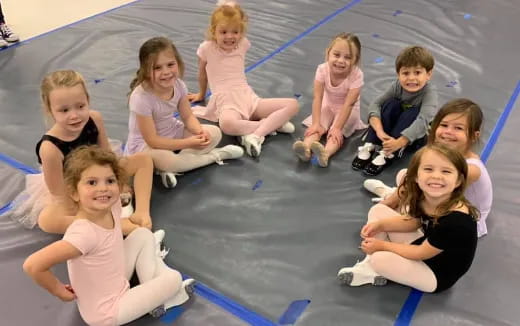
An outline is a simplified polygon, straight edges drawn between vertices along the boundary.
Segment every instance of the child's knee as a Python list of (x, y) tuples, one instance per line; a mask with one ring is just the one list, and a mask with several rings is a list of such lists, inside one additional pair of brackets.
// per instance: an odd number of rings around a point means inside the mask
[(211, 136), (213, 144), (214, 143), (219, 143), (222, 138), (222, 132), (220, 128), (216, 126), (210, 125), (204, 125), (202, 126)]
[(290, 112), (291, 110), (292, 115), (296, 115), (299, 111), (299, 105), (297, 100), (295, 99), (290, 99), (289, 102)]
[(391, 266), (387, 266), (389, 265), (389, 261), (388, 256), (389, 252), (381, 251), (377, 251), (379, 252), (374, 252), (370, 257), (370, 264), (373, 269), (377, 274), (384, 275), (385, 273), (385, 269)]
[(179, 291), (180, 288), (182, 284), (182, 276), (178, 271), (170, 268), (164, 276), (164, 287), (168, 288), (168, 293), (173, 294)]
[(232, 119), (220, 119), (219, 122), (219, 126), (222, 132), (223, 132), (226, 134), (234, 134), (235, 125)]

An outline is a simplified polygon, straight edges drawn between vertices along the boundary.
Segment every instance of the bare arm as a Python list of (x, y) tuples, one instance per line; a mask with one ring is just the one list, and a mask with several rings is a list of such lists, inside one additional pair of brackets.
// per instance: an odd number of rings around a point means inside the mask
[(101, 113), (97, 111), (91, 110), (90, 113), (91, 118), (93, 119), (98, 129), (99, 134), (98, 135), (98, 142), (97, 142), (100, 147), (107, 150), (111, 150), (108, 139), (106, 131)]
[(480, 168), (476, 165), (472, 164), (468, 164), (468, 176), (467, 181), (468, 185), (473, 183), (477, 181), (480, 177), (481, 176), (481, 172)]
[(349, 90), (342, 109), (336, 122), (332, 127), (337, 129), (342, 130), (346, 122), (350, 116), (352, 109), (354, 105), (357, 101), (359, 97), (361, 90), (361, 88), (357, 88), (355, 89), (351, 89)]
[(207, 86), (208, 82), (206, 69), (207, 63), (207, 62), (203, 60), (199, 57), (199, 68), (198, 75), (199, 89), (199, 93), (192, 94), (188, 95), (188, 100), (191, 102), (196, 102), (204, 100), (207, 90)]
[(383, 126), (381, 121), (380, 117), (376, 116), (371, 116), (369, 119), (369, 123), (376, 133), (377, 134), (384, 132)]
[(312, 106), (312, 118), (313, 124), (320, 124), (321, 108), (323, 99), (324, 91), (324, 85), (321, 81), (314, 80), (314, 94)]
[(187, 130), (191, 133), (195, 135), (201, 134), (203, 130), (201, 125), (198, 119), (194, 115), (192, 110), (187, 96), (185, 96), (180, 99), (178, 106), (179, 113), (181, 118), (184, 123)]
[(159, 136), (156, 131), (155, 124), (152, 117), (138, 114), (136, 112), (136, 119), (138, 127), (145, 141), (148, 146), (155, 149), (174, 150), (178, 150), (190, 147), (188, 139), (173, 139), (165, 137)]
[(52, 294), (64, 301), (69, 301), (74, 300), (75, 296), (72, 290), (61, 282), (50, 270), (50, 268), (57, 264), (61, 263), (81, 255), (81, 253), (78, 249), (68, 242), (63, 240), (59, 240), (36, 252), (27, 258), (23, 265), (23, 269), (35, 282)]
[(66, 189), (63, 177), (63, 162), (64, 158), (61, 152), (54, 144), (49, 141), (44, 141), (41, 145), (39, 154), (41, 159), (42, 165), (42, 170), (44, 177), (45, 182), (49, 191), (53, 196), (58, 197), (63, 197), (67, 195)]

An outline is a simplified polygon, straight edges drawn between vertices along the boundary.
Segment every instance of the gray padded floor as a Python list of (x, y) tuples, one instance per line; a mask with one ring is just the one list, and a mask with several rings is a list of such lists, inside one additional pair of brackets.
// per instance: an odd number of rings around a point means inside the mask
[[(291, 143), (304, 132), (299, 123), (310, 111), (314, 72), (331, 37), (342, 30), (359, 34), (363, 46), (361, 65), (366, 77), (362, 97), (362, 112), (395, 75), (393, 61), (400, 48), (410, 44), (422, 44), (431, 49), (437, 61), (432, 82), (438, 87), (441, 103), (455, 97), (468, 97), (480, 104), (485, 112), (484, 145), (509, 100), (518, 80), (518, 71), (515, 67), (520, 41), (516, 19), (520, 11), (514, 1), (447, 1), (435, 4), (425, 1), (354, 1), (347, 9), (348, 1), (326, 1), (287, 0), (272, 2), (256, 1), (242, 2), (250, 15), (249, 37), (253, 45), (248, 54), (248, 65), (253, 64), (331, 14), (337, 13), (316, 29), (248, 73), (249, 82), (261, 97), (299, 97), (302, 112), (293, 120), (299, 124), (294, 135), (281, 135), (268, 138), (258, 161), (247, 158), (221, 166), (212, 166), (184, 174), (174, 190), (165, 190), (156, 182), (152, 199), (152, 214), (156, 228), (164, 228), (167, 233), (166, 244), (173, 249), (166, 262), (275, 323), (293, 300), (310, 299), (311, 303), (299, 319), (296, 325), (393, 325), (411, 290), (395, 284), (380, 288), (349, 288), (339, 286), (334, 277), (338, 268), (355, 262), (363, 254), (358, 250), (359, 232), (371, 204), (370, 197), (361, 187), (364, 176), (351, 170), (350, 163), (359, 144), (359, 134), (349, 139), (327, 169), (299, 163), (290, 150)], [(125, 139), (128, 114), (125, 97), (129, 83), (137, 67), (137, 50), (144, 40), (157, 35), (168, 35), (182, 52), (187, 68), (185, 79), (192, 91), (197, 91), (195, 50), (202, 39), (214, 1), (162, 0), (144, 0), (135, 4), (60, 30), (17, 47), (0, 52), (0, 121), (0, 152), (35, 168), (34, 145), (44, 131), (38, 100), (38, 85), (44, 73), (61, 68), (77, 69), (88, 79), (92, 102), (91, 107), (102, 111), (110, 137)], [(518, 219), (512, 207), (518, 207), (518, 152), (513, 128), (520, 122), (518, 108), (513, 113), (490, 159), (489, 166), (495, 189), (495, 204), (489, 219), (490, 234), (480, 241), (476, 260), (468, 275), (451, 290), (439, 295), (424, 295), (412, 323), (418, 325), (515, 325), (516, 315), (515, 297), (518, 292)], [(46, 325), (79, 325), (79, 317), (75, 306), (62, 304), (32, 284), (21, 271), (22, 260), (31, 252), (55, 239), (37, 230), (27, 231), (9, 221), (0, 220), (0, 245), (2, 302), (0, 316), (11, 325), (31, 325), (38, 321)], [(242, 321), (198, 295), (174, 325), (241, 325)], [(6, 204), (22, 187), (22, 174), (0, 163), (0, 204)], [(383, 172), (382, 178), (389, 183), (404, 161)], [(165, 323), (146, 317), (132, 324), (139, 325), (160, 325)], [(59, 274), (65, 276), (65, 268), (59, 268)]]

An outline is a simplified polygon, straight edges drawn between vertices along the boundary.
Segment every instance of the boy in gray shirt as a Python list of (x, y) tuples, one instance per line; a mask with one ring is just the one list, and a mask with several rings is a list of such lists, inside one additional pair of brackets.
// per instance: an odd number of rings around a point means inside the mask
[[(396, 59), (396, 70), (398, 77), (383, 94), (378, 97), (369, 107), (368, 121), (370, 125), (365, 140), (365, 144), (359, 148), (358, 154), (352, 163), (352, 167), (356, 170), (363, 170), (364, 174), (372, 176), (379, 174), (384, 168), (388, 161), (395, 158), (394, 153), (398, 152), (400, 157), (405, 147), (414, 142), (419, 143), (427, 134), (429, 125), (438, 110), (436, 89), (428, 83), (432, 75), (434, 64), (434, 59), (432, 55), (427, 49), (417, 46), (412, 46), (403, 49)], [(380, 150), (376, 152), (376, 145)]]

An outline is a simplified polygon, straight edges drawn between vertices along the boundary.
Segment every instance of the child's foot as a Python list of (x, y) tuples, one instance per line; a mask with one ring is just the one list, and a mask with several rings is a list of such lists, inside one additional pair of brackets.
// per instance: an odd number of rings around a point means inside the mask
[(214, 155), (216, 160), (215, 162), (220, 165), (224, 165), (223, 160), (230, 159), (236, 159), (241, 157), (244, 155), (244, 151), (240, 146), (232, 145), (227, 145), (225, 146), (220, 148), (216, 148), (211, 151), (210, 150), (210, 154)]
[(264, 141), (265, 137), (260, 137), (254, 134), (247, 134), (249, 135), (242, 136), (240, 137), (241, 141), (241, 145), (245, 147), (246, 151), (247, 154), (252, 157), (257, 157), (260, 155), (261, 151), (261, 147)]
[(292, 146), (293, 150), (299, 159), (303, 162), (307, 162), (309, 161), (311, 157), (311, 153), (310, 148), (307, 147), (303, 141), (300, 140), (295, 142)]
[(360, 286), (366, 284), (372, 284), (376, 286), (381, 286), (386, 285), (387, 279), (376, 273), (370, 265), (368, 261), (364, 260), (355, 264), (353, 267), (346, 267), (340, 269), (337, 275), (339, 281), (343, 284), (351, 286)]
[(375, 176), (381, 173), (383, 170), (388, 164), (391, 158), (393, 158), (393, 155), (391, 154), (388, 156), (385, 155), (384, 151), (381, 150), (377, 156), (367, 165), (366, 166), (363, 171), (364, 174), (370, 176)]
[(327, 167), (328, 165), (329, 156), (325, 149), (325, 147), (319, 142), (316, 141), (311, 144), (311, 148), (310, 148), (312, 152), (316, 157), (318, 161), (319, 166), (322, 167)]
[(376, 148), (373, 144), (369, 143), (366, 143), (362, 146), (358, 147), (358, 153), (356, 157), (353, 161), (352, 164), (352, 168), (355, 170), (360, 170), (364, 169), (369, 162), (372, 155), (372, 151)]
[(1, 34), (0, 35), (0, 48), (3, 48), (8, 46), (8, 42), (3, 38)]
[(5, 24), (0, 24), (0, 32), (2, 39), (8, 42), (15, 42), (19, 41), (19, 37), (12, 31), (8, 25), (4, 23)]
[(377, 196), (383, 199), (392, 194), (396, 189), (395, 187), (393, 188), (386, 185), (381, 181), (376, 179), (366, 179), (363, 184), (365, 188), (366, 189)]
[(289, 121), (287, 122), (275, 131), (282, 133), (287, 133), (289, 134), (294, 133), (295, 129), (295, 127), (293, 123)]
[(165, 188), (169, 188), (167, 189), (173, 188), (176, 186), (177, 182), (176, 178), (175, 173), (171, 172), (160, 172), (158, 173)]
[(171, 298), (164, 303), (164, 308), (166, 309), (183, 304), (184, 303), (189, 300), (189, 299), (194, 292), (194, 287), (196, 283), (197, 282), (193, 279), (187, 279), (182, 282), (182, 284), (180, 290)]
[(163, 229), (159, 229), (153, 233), (155, 242), (155, 250), (156, 256), (157, 256), (164, 260), (164, 259), (168, 254), (170, 250), (167, 248), (163, 247), (163, 241), (165, 236), (165, 232)]

